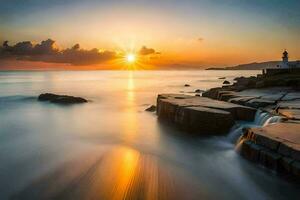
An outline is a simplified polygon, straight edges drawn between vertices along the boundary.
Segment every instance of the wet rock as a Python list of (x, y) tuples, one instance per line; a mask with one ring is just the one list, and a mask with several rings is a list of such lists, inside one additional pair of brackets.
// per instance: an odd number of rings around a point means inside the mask
[(184, 87), (190, 87), (190, 85), (189, 84), (185, 84)]
[(46, 93), (39, 95), (38, 100), (41, 101), (48, 101), (52, 103), (61, 104), (69, 104), (84, 103), (89, 102), (85, 99), (80, 97), (69, 96), (67, 95), (60, 95), (49, 93)]
[(277, 113), (287, 118), (287, 119), (294, 120), (300, 120), (300, 109), (279, 109), (281, 108), (277, 109)]
[(300, 99), (300, 92), (289, 92), (289, 93), (285, 95), (282, 99), (284, 101), (289, 101), (293, 100)]
[(287, 174), (291, 174), (292, 173), (291, 168), (291, 164), (292, 166), (293, 159), (292, 159), (288, 157), (282, 157), (279, 161), (279, 167), (278, 171), (281, 173)]
[(205, 92), (203, 90), (197, 89), (193, 92), (198, 93)]
[(260, 150), (261, 152), (262, 147), (261, 147), (257, 145), (251, 141), (250, 140), (247, 140), (243, 141), (241, 149), (241, 155), (247, 159), (250, 160), (254, 162), (258, 162), (259, 160)]
[(256, 81), (255, 87), (257, 88), (261, 88), (265, 87), (264, 81), (258, 81), (257, 83)]
[(246, 96), (240, 96), (238, 97), (231, 98), (230, 97), (229, 102), (241, 105), (244, 105), (245, 106), (248, 101), (255, 98), (256, 97)]
[(189, 131), (196, 132), (197, 130), (201, 132), (219, 134), (226, 133), (234, 123), (234, 120), (253, 120), (256, 111), (255, 109), (226, 102), (209, 99), (209, 98), (184, 95), (170, 94), (164, 94), (158, 96), (157, 101), (157, 112), (159, 119), (164, 119), (174, 123), (178, 125), (182, 128)]
[(296, 177), (300, 178), (300, 162), (298, 161), (294, 161), (291, 165), (291, 170), (293, 175), (298, 176)]
[(231, 91), (221, 91), (219, 92), (218, 93), (218, 100), (224, 101), (228, 101), (229, 99), (237, 97), (235, 92)]
[(184, 107), (180, 108), (175, 118), (175, 122), (184, 130), (195, 133), (202, 134), (214, 134), (214, 135), (227, 133), (234, 124), (234, 120), (230, 112), (225, 111), (217, 109), (202, 107)]
[(227, 85), (230, 84), (230, 82), (226, 80), (222, 83)]
[(216, 87), (218, 88), (213, 88), (209, 90), (202, 93), (203, 98), (204, 97), (207, 97), (213, 99), (218, 99), (219, 95), (219, 92), (222, 91), (228, 91), (230, 90), (226, 89), (220, 87)]
[(151, 105), (151, 106), (145, 109), (145, 111), (151, 112), (155, 112), (156, 110), (156, 106), (155, 105)]
[(276, 104), (276, 101), (269, 100), (265, 99), (257, 98), (253, 98), (255, 99), (252, 99), (246, 102), (245, 105), (248, 106), (256, 108), (262, 108), (267, 106)]
[(248, 159), (257, 162), (258, 160), (260, 164), (266, 167), (281, 173), (286, 173), (290, 175), (300, 177), (300, 134), (298, 130), (300, 129), (300, 124), (290, 123), (278, 123), (259, 128), (248, 128), (241, 139), (242, 143), (241, 151), (241, 155)]
[(277, 153), (276, 152), (264, 149), (265, 150), (260, 151), (259, 162), (262, 165), (270, 169), (277, 171), (279, 168), (279, 162), (282, 156)]

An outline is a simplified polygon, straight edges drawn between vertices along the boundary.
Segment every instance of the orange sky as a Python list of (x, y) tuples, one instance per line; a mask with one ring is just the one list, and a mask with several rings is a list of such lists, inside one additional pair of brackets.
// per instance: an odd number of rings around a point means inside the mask
[[(31, 41), (36, 44), (49, 38), (53, 39), (61, 50), (71, 47), (79, 42), (81, 49), (90, 49), (94, 48), (116, 52), (134, 52), (138, 53), (142, 46), (153, 49), (161, 54), (139, 56), (139, 63), (142, 68), (159, 68), (163, 66), (200, 67), (230, 66), (244, 63), (257, 62), (275, 60), (280, 60), (282, 51), (287, 48), (292, 60), (300, 59), (300, 30), (299, 26), (300, 20), (297, 7), (300, 6), (295, 0), (285, 1), (284, 5), (278, 2), (263, 2), (255, 0), (250, 2), (243, 2), (235, 0), (229, 1), (188, 0), (184, 2), (175, 0), (169, 1), (115, 1), (69, 1), (63, 2), (55, 0), (51, 2), (44, 2), (32, 0), (27, 4), (14, 4), (14, 1), (4, 3), (0, 9), (2, 18), (1, 22), (0, 41), (9, 40), (11, 45), (21, 41)], [(38, 68), (65, 68), (122, 69), (128, 67), (118, 59), (86, 66), (68, 66), (68, 64), (52, 64), (40, 62), (32, 64), (18, 62), (12, 63), (5, 68), (22, 68), (22, 65), (33, 69)], [(5, 67), (2, 60), (1, 69)]]

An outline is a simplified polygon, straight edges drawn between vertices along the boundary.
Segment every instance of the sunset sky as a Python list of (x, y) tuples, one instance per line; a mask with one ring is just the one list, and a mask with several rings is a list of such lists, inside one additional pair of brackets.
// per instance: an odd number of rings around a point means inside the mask
[[(171, 67), (177, 68), (194, 67), (229, 66), (244, 63), (276, 60), (280, 60), (282, 51), (287, 48), (292, 60), (300, 59), (300, 0), (183, 0), (125, 0), (121, 1), (111, 0), (107, 1), (93, 0), (53, 0), (49, 1), (35, 0), (0, 0), (0, 42), (9, 41), (6, 47), (11, 49), (6, 52), (2, 51), (0, 57), (0, 69), (11, 68), (23, 66), (37, 68), (65, 65), (65, 64), (82, 69), (89, 68), (120, 68), (126, 61), (127, 54), (132, 53), (136, 55), (137, 62), (145, 68), (152, 65), (156, 68)], [(13, 47), (17, 42), (31, 41), (33, 47), (24, 54), (22, 45)], [(42, 55), (38, 52), (48, 44), (58, 52), (50, 50), (51, 55)], [(40, 48), (35, 48), (35, 44), (40, 44)], [(47, 41), (43, 46), (40, 42)], [(44, 52), (49, 53), (49, 49)], [(15, 61), (17, 57), (20, 61)]]

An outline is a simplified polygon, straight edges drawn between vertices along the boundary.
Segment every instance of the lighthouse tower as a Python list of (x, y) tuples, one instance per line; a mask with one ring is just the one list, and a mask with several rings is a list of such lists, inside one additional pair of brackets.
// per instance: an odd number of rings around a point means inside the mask
[(286, 50), (283, 52), (282, 61), (281, 68), (289, 68), (288, 53)]

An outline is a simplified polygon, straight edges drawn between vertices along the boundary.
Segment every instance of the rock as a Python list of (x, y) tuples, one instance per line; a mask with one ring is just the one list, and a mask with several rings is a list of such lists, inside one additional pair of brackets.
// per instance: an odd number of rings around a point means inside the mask
[(291, 164), (292, 166), (293, 159), (292, 159), (288, 157), (282, 157), (279, 161), (279, 169), (278, 169), (280, 173), (289, 174), (293, 173), (292, 172), (292, 171), (291, 168), (292, 170)]
[(226, 80), (222, 83), (225, 84), (230, 84), (230, 82)]
[(257, 145), (251, 141), (250, 140), (247, 140), (243, 141), (241, 149), (241, 155), (249, 160), (250, 160), (254, 162), (258, 162), (259, 160), (260, 150), (261, 152), (262, 147), (261, 147)]
[(265, 99), (257, 98), (253, 98), (255, 99), (252, 99), (246, 102), (245, 105), (248, 106), (256, 108), (261, 108), (271, 105), (275, 105), (276, 103), (276, 101), (269, 100)]
[(287, 119), (294, 120), (300, 120), (300, 109), (282, 109), (278, 108), (277, 111), (277, 113), (287, 118)]
[(285, 101), (289, 101), (293, 100), (300, 99), (300, 92), (290, 92), (286, 94), (281, 100)]
[(262, 150), (260, 151), (259, 162), (260, 164), (270, 169), (277, 171), (279, 168), (279, 162), (282, 156), (281, 157), (278, 153), (268, 150)]
[(230, 112), (225, 111), (218, 109), (209, 108), (203, 107), (183, 107), (179, 109), (178, 113), (175, 118), (175, 123), (179, 125), (180, 128), (189, 132), (201, 134), (214, 134), (214, 135), (227, 133), (234, 124), (234, 120)]
[(246, 158), (253, 161), (259, 161), (260, 164), (266, 167), (274, 170), (281, 173), (286, 173), (295, 176), (300, 177), (300, 134), (298, 130), (300, 129), (300, 124), (290, 123), (278, 123), (259, 128), (248, 128), (240, 140), (242, 141), (241, 154)]
[(190, 85), (189, 84), (185, 84), (184, 87), (190, 87)]
[(300, 109), (300, 100), (294, 100), (290, 101), (282, 101), (278, 102), (278, 107), (281, 108), (296, 109)]
[(60, 95), (49, 93), (46, 93), (39, 95), (38, 100), (41, 101), (48, 101), (52, 103), (63, 104), (69, 104), (84, 103), (89, 102), (86, 99), (79, 97), (70, 96), (66, 95)]
[(248, 101), (255, 98), (256, 97), (246, 96), (240, 96), (238, 97), (231, 98), (230, 97), (229, 102), (236, 104), (243, 105), (245, 106)]
[(228, 132), (230, 128), (234, 123), (234, 120), (253, 120), (255, 115), (256, 110), (252, 108), (247, 107), (226, 102), (214, 100), (208, 98), (202, 97), (198, 97), (178, 94), (164, 94), (158, 96), (157, 101), (157, 112), (159, 119), (163, 119), (169, 121), (178, 125), (182, 128), (189, 131), (194, 132), (198, 131), (202, 133), (209, 133), (220, 134)]
[(300, 178), (300, 162), (299, 161), (295, 161), (291, 164), (291, 168), (292, 174), (299, 178)]
[(237, 97), (235, 92), (231, 91), (221, 91), (219, 92), (218, 93), (218, 100), (225, 101), (227, 101), (231, 98)]
[(258, 81), (257, 83), (256, 81), (255, 87), (258, 88), (263, 88), (265, 86), (264, 81)]
[(218, 99), (219, 95), (219, 92), (224, 91), (231, 91), (229, 90), (224, 88), (218, 87), (217, 88), (213, 88), (209, 90), (202, 93), (203, 98), (204, 97), (207, 97), (213, 99)]
[(193, 92), (198, 93), (205, 92), (203, 90), (197, 89)]
[(226, 77), (220, 77), (217, 79), (226, 79)]
[(156, 110), (156, 106), (155, 105), (151, 105), (151, 106), (145, 109), (145, 111), (151, 112), (155, 112)]

